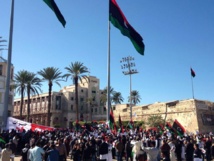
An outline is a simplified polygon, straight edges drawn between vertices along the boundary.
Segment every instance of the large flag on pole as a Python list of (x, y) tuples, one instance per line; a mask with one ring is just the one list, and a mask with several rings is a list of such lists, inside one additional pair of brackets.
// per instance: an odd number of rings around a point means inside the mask
[(109, 19), (114, 26), (120, 30), (123, 35), (129, 37), (131, 41), (137, 51), (142, 55), (144, 55), (144, 51), (145, 45), (144, 47), (143, 39), (139, 33), (131, 26), (123, 13), (120, 8), (116, 1), (117, 0), (110, 0), (109, 11)]
[(109, 121), (109, 125), (110, 129), (114, 129), (115, 128), (115, 124), (113, 112), (112, 108), (110, 108), (110, 112)]
[(174, 124), (173, 122), (173, 127), (176, 131), (178, 134), (178, 135), (183, 136), (185, 132), (185, 128), (175, 119)]
[(167, 122), (165, 126), (166, 130), (167, 128), (170, 133), (174, 133), (174, 129), (173, 128), (169, 122)]
[(56, 4), (54, 0), (43, 0), (53, 11), (57, 17), (59, 21), (60, 21), (63, 26), (64, 28), (66, 23), (66, 22), (64, 18)]
[(193, 69), (191, 67), (190, 71), (191, 69), (191, 76), (193, 77), (197, 76), (196, 75)]
[(123, 132), (123, 126), (120, 114), (119, 115), (119, 124), (122, 134)]

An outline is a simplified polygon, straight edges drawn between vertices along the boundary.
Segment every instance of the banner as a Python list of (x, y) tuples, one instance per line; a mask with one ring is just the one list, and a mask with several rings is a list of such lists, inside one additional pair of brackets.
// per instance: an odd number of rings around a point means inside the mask
[(23, 129), (27, 131), (31, 129), (31, 123), (26, 122), (15, 118), (9, 117), (8, 117), (7, 121), (7, 125), (6, 129), (8, 130), (12, 130), (12, 129), (16, 130), (23, 131)]
[(32, 122), (31, 126), (31, 130), (34, 131), (53, 131), (54, 129), (54, 128), (42, 125), (37, 124), (33, 124)]
[(26, 131), (30, 130), (35, 131), (46, 131), (44, 130), (51, 131), (55, 129), (52, 127), (45, 126), (43, 125), (35, 124), (20, 120), (12, 117), (8, 117), (7, 121), (7, 125), (6, 129), (8, 130), (12, 130), (12, 129), (21, 131), (26, 130)]

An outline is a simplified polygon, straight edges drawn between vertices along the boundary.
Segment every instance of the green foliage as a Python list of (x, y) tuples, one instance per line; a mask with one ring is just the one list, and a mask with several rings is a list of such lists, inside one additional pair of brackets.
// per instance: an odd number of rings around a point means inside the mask
[(150, 116), (149, 116), (147, 121), (147, 125), (149, 125), (149, 127), (157, 127), (161, 124), (164, 124), (164, 120), (161, 115), (152, 115)]
[[(134, 125), (135, 127), (139, 126), (140, 127), (145, 128), (145, 121), (134, 121)], [(128, 123), (129, 125), (130, 121), (122, 121), (122, 124), (125, 129), (127, 127), (128, 129)], [(119, 128), (119, 121), (116, 121), (116, 124)]]

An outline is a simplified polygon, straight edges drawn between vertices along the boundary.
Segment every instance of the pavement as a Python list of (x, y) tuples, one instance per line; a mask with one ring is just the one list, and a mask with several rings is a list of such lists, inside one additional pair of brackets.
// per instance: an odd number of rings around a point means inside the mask
[[(21, 160), (21, 156), (16, 156), (14, 159), (14, 161), (20, 161)], [(73, 161), (69, 158), (67, 158), (67, 161)]]
[[(14, 159), (14, 161), (20, 161), (21, 160), (21, 156), (16, 156)], [(72, 161), (69, 156), (67, 159), (67, 161)], [(116, 161), (114, 158), (113, 161)]]

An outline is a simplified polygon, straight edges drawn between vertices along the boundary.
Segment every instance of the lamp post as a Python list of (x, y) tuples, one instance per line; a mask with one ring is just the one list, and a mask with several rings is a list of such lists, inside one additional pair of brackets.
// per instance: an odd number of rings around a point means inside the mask
[(132, 74), (136, 74), (138, 73), (137, 69), (133, 69), (135, 68), (135, 65), (134, 58), (130, 56), (126, 57), (123, 57), (121, 61), (120, 60), (121, 66), (122, 71), (123, 69), (122, 73), (125, 75), (129, 75), (130, 77), (130, 120), (132, 120), (132, 93), (131, 95), (132, 89)]

